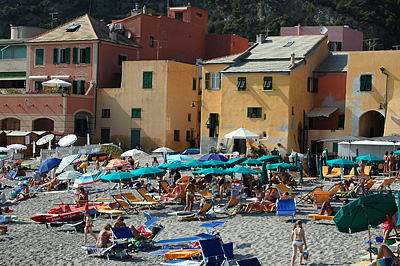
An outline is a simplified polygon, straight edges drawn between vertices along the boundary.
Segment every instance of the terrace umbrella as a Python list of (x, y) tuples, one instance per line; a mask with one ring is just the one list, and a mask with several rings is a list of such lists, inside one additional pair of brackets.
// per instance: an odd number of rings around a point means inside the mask
[(210, 161), (205, 161), (204, 164), (205, 167), (223, 167), (227, 165), (225, 162), (217, 160), (208, 160)]
[(193, 174), (200, 174), (204, 175), (213, 174), (220, 175), (224, 175), (229, 174), (226, 171), (219, 168), (206, 168), (208, 169), (204, 169), (197, 171), (193, 172)]
[[(375, 227), (386, 221), (387, 221), (387, 216), (392, 217), (397, 211), (397, 207), (394, 195), (378, 193), (360, 197), (343, 206), (333, 218), (338, 231), (348, 233), (354, 233), (368, 230), (370, 250), (371, 248), (371, 237), (370, 228)], [(372, 256), (370, 252), (370, 259), (372, 262)]]
[(239, 164), (244, 161), (248, 159), (245, 157), (236, 157), (238, 158), (234, 158), (227, 161), (226, 163), (232, 167), (233, 166)]
[(240, 165), (256, 166), (262, 166), (263, 162), (257, 159), (249, 158), (245, 161), (243, 161)]
[(57, 174), (60, 173), (67, 167), (82, 155), (78, 154), (72, 154), (74, 155), (70, 155), (63, 158), (62, 159), (56, 171)]
[(108, 169), (110, 169), (120, 167), (126, 166), (130, 164), (130, 163), (124, 160), (116, 159), (114, 159), (109, 162), (105, 168)]
[(187, 161), (191, 161), (196, 160), (191, 157), (186, 155), (176, 154), (178, 155), (173, 155), (167, 156), (167, 162), (175, 162), (179, 161), (177, 162)]
[(228, 173), (233, 173), (248, 174), (261, 174), (261, 172), (254, 169), (249, 168), (245, 167), (235, 167), (233, 168), (225, 169), (224, 171)]
[(9, 149), (18, 150), (16, 151), (21, 150), (25, 150), (28, 148), (24, 145), (20, 144), (10, 144), (12, 145), (8, 145), (7, 148)]
[(197, 168), (206, 167), (206, 166), (205, 162), (195, 160), (193, 161), (188, 161), (181, 164), (184, 165), (190, 168)]
[(48, 172), (59, 165), (62, 160), (63, 159), (53, 158), (49, 158), (51, 159), (47, 159), (39, 168), (38, 172), (40, 175)]
[(263, 184), (268, 184), (268, 175), (266, 167), (266, 162), (263, 162), (261, 174), (259, 181), (260, 184), (265, 185)]
[(167, 170), (165, 169), (178, 170), (188, 169), (189, 167), (183, 164), (177, 163), (164, 163), (166, 164), (162, 164), (158, 166), (157, 167), (157, 168)]
[(59, 87), (69, 87), (73, 85), (69, 82), (61, 80), (56, 78), (57, 79), (53, 79), (46, 81), (42, 82), (43, 87), (44, 86)]
[(203, 156), (197, 161), (204, 161), (213, 160), (217, 160), (225, 162), (229, 160), (224, 156), (219, 154), (208, 154)]
[(356, 161), (358, 162), (367, 163), (383, 163), (386, 161), (382, 158), (377, 156), (371, 155), (362, 155), (364, 156), (360, 156), (356, 157)]
[(258, 160), (265, 162), (273, 162), (278, 161), (280, 160), (280, 156), (278, 155), (265, 155), (257, 159)]
[(248, 130), (242, 127), (232, 132), (225, 135), (224, 137), (230, 139), (257, 139), (261, 136)]

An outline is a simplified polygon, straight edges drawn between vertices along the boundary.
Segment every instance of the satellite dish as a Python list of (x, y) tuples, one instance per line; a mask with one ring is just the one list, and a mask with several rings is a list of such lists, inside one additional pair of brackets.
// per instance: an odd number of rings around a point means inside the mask
[(51, 148), (51, 140), (55, 139), (54, 138), (54, 135), (53, 134), (49, 134), (49, 135), (44, 136), (38, 140), (37, 140), (36, 144), (39, 145), (43, 145), (47, 143), (49, 143), (49, 151)]
[(124, 35), (125, 35), (126, 38), (131, 39), (132, 35), (132, 33), (128, 31), (126, 31)]
[(325, 34), (329, 31), (328, 30), (324, 25), (320, 30), (319, 28), (319, 32), (324, 35)]
[(60, 147), (66, 147), (71, 145), (76, 142), (77, 138), (78, 137), (74, 134), (70, 134), (66, 136), (64, 136), (64, 137), (60, 139), (58, 143)]

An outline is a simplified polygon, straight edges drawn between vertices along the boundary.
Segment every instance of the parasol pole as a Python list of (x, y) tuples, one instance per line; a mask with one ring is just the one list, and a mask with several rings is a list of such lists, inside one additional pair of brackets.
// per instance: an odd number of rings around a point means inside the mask
[(362, 209), (366, 218), (368, 226), (369, 243), (370, 262), (372, 262), (372, 251), (371, 253), (372, 248), (371, 239), (370, 224), (369, 220), (364, 204), (361, 204)]

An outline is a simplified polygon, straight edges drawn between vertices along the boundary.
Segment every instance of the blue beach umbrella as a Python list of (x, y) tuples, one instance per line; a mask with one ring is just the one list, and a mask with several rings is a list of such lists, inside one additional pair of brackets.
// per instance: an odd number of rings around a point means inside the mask
[(168, 155), (167, 158), (167, 162), (178, 162), (191, 161), (196, 160), (191, 157), (186, 155), (176, 154), (178, 155)]
[(75, 180), (75, 184), (82, 185), (91, 184), (100, 181), (102, 176), (106, 174), (106, 172), (104, 171), (92, 170), (94, 171), (90, 171), (84, 174), (79, 178)]
[(229, 160), (224, 156), (219, 154), (208, 154), (203, 156), (199, 159), (197, 160), (201, 161), (216, 160), (217, 160), (225, 162)]
[(62, 160), (63, 159), (53, 158), (49, 158), (51, 159), (47, 159), (39, 168), (38, 173), (41, 174), (49, 172), (51, 170), (59, 165)]

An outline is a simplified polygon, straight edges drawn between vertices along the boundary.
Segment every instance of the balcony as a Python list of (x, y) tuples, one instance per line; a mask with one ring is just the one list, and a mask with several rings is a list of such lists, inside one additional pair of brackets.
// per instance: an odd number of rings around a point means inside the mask
[(0, 72), (26, 72), (27, 64), (27, 60), (25, 59), (0, 59)]

